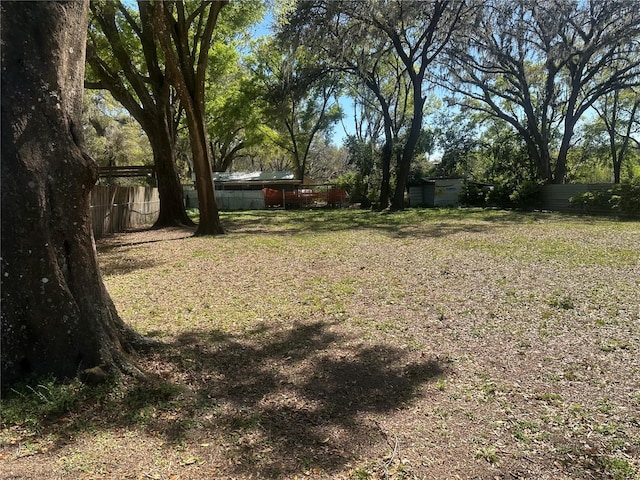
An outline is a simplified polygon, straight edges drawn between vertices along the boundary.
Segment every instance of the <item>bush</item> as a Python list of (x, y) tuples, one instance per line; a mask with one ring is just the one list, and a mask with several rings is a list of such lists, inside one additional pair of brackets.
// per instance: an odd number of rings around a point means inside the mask
[(606, 213), (611, 211), (611, 207), (609, 202), (611, 198), (610, 190), (597, 190), (595, 191), (590, 191), (571, 197), (569, 200), (570, 205), (582, 212), (587, 213)]
[(630, 182), (621, 184), (617, 186), (619, 191), (620, 192), (612, 196), (612, 201), (616, 202), (612, 206), (613, 210), (617, 209), (622, 215), (624, 215), (636, 218), (640, 218), (640, 178), (636, 178)]
[(611, 189), (603, 190), (589, 191), (579, 195), (570, 198), (570, 205), (585, 213), (619, 214), (619, 215), (637, 218), (640, 217), (640, 179), (634, 179), (633, 181), (615, 185)]
[(358, 173), (346, 173), (339, 177), (336, 182), (339, 187), (345, 190), (349, 193), (349, 197), (350, 203), (361, 203), (365, 198), (365, 184), (362, 176)]
[(541, 203), (541, 184), (535, 181), (530, 180), (526, 180), (515, 187), (514, 191), (508, 196), (511, 202), (513, 207), (526, 210), (530, 210), (538, 207)]
[(514, 208), (526, 210), (530, 210), (538, 207), (541, 203), (541, 196), (542, 186), (538, 181), (526, 180), (519, 183), (515, 183), (508, 181), (496, 182), (486, 198), (486, 205), (501, 208)]
[(488, 193), (486, 200), (487, 206), (502, 208), (511, 208), (513, 205), (510, 196), (515, 191), (515, 186), (509, 182), (503, 182), (497, 181), (494, 185), (493, 189)]
[(488, 187), (483, 187), (476, 183), (470, 182), (466, 182), (463, 187), (459, 195), (459, 201), (462, 206), (471, 207), (483, 207), (486, 205), (487, 197), (490, 191)]

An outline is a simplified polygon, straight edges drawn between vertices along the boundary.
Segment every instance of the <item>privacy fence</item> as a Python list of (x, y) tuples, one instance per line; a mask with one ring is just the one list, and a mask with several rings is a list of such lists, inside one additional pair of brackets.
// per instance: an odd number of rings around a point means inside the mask
[(140, 228), (152, 225), (158, 217), (159, 211), (159, 198), (157, 188), (137, 186), (128, 187), (118, 186), (95, 186), (92, 191), (91, 200), (92, 228), (96, 238), (112, 233), (120, 232), (130, 229)]
[[(158, 219), (159, 209), (159, 198), (157, 188), (151, 187), (95, 186), (92, 192), (91, 199), (92, 227), (96, 238), (107, 234), (121, 232), (126, 230), (151, 226)], [(297, 192), (287, 192), (265, 189), (266, 191), (226, 192), (216, 191), (216, 198), (222, 210), (267, 208), (276, 204), (293, 204), (289, 197), (294, 193), (304, 200), (315, 199), (312, 195), (313, 191), (301, 190)], [(577, 212), (576, 208), (570, 204), (570, 198), (588, 192), (611, 189), (611, 184), (586, 184), (584, 185), (545, 185), (542, 190), (542, 208), (552, 211), (567, 212)], [(345, 192), (339, 189), (334, 189), (324, 192), (324, 202), (342, 204), (348, 200)], [(185, 191), (185, 198), (188, 208), (197, 207), (197, 198), (195, 190)]]
[[(543, 186), (541, 194), (542, 208), (549, 211), (568, 212), (575, 213), (579, 211), (576, 207), (571, 205), (570, 200), (572, 198), (588, 192), (605, 191), (611, 188), (612, 184), (599, 183), (601, 184), (551, 184)], [(601, 212), (592, 211), (592, 213), (601, 213), (606, 214), (609, 210), (604, 210)]]

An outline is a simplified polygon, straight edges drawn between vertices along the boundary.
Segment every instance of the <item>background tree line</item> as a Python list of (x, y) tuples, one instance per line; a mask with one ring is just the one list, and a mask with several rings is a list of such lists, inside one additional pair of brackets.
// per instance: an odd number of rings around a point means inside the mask
[[(508, 191), (528, 184), (630, 180), (638, 175), (639, 33), (640, 20), (633, 1), (505, 0), (409, 2), (405, 1), (296, 1), (275, 7), (257, 0), (223, 6), (212, 38), (202, 96), (210, 170), (292, 169), (300, 179), (308, 176), (317, 181), (338, 181), (351, 190), (354, 197), (376, 202), (380, 207), (403, 208), (407, 183), (424, 175), (465, 176), (478, 181), (496, 183)], [(142, 37), (146, 5), (135, 9), (118, 2), (93, 3), (90, 33), (89, 80), (106, 64), (112, 65), (111, 75), (86, 85), (107, 87), (107, 77), (118, 81), (131, 75), (131, 65), (138, 65), (148, 87), (152, 82), (146, 71), (166, 71), (163, 53), (145, 54)], [(172, 86), (164, 94), (173, 111), (173, 131), (167, 132), (174, 158), (188, 158), (188, 170), (196, 168), (192, 153), (178, 151), (190, 142), (177, 141), (185, 132), (185, 110)], [(274, 18), (273, 33), (256, 40), (251, 32), (267, 11)], [(345, 116), (351, 122), (342, 145), (332, 145), (333, 135)], [(117, 100), (135, 84), (120, 85), (113, 81), (109, 89)], [(129, 50), (122, 66), (112, 59), (121, 44)], [(193, 24), (203, 4), (191, 2)], [(127, 110), (136, 118), (136, 107), (129, 100)]]
[[(498, 1), (374, 2), (338, 2), (318, 1), (297, 3), (280, 39), (297, 38), (315, 51), (323, 51), (325, 60), (349, 76), (359, 93), (370, 91), (370, 96), (360, 95), (359, 101), (369, 104), (362, 109), (380, 114), (382, 128), (369, 128), (373, 138), (350, 142), (354, 160), (362, 165), (364, 144), (377, 145), (381, 188), (380, 205), (385, 207), (389, 158), (395, 154), (393, 176), (396, 186), (391, 208), (400, 208), (403, 188), (413, 165), (417, 177), (425, 167), (437, 175), (464, 175), (479, 181), (497, 183), (507, 191), (523, 185), (572, 181), (620, 181), (638, 176), (638, 152), (628, 146), (637, 143), (639, 62), (638, 47), (640, 22), (633, 2), (570, 1), (558, 0), (540, 2), (523, 0), (515, 2)], [(429, 115), (428, 92), (443, 100), (435, 115)], [(435, 151), (440, 158), (436, 165), (421, 164), (421, 155)], [(370, 176), (372, 162), (360, 171), (363, 178)], [(418, 141), (420, 128), (423, 132), (422, 149)], [(618, 100), (625, 96), (624, 107)]]

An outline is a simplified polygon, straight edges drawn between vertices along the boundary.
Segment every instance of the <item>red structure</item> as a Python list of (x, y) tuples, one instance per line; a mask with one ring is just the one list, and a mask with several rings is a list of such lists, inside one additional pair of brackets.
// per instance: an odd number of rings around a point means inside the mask
[(343, 189), (326, 185), (319, 186), (305, 186), (305, 188), (297, 188), (292, 190), (265, 188), (263, 190), (265, 201), (266, 208), (279, 208), (328, 207), (343, 207), (348, 205), (349, 194)]

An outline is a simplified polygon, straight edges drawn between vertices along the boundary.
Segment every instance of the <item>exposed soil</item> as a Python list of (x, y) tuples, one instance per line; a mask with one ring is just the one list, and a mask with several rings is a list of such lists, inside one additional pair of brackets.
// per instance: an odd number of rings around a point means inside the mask
[(0, 477), (8, 479), (98, 478), (203, 479), (294, 478), (389, 479), (640, 479), (640, 224), (545, 214), (416, 210), (387, 216), (368, 212), (256, 212), (223, 215), (228, 235), (212, 238), (194, 238), (185, 230), (131, 232), (98, 241), (98, 254), (105, 282), (123, 319), (164, 345), (134, 359), (149, 378), (144, 382), (129, 378), (95, 392), (75, 383), (75, 395), (65, 411), (24, 422), (3, 423), (0, 451)]

